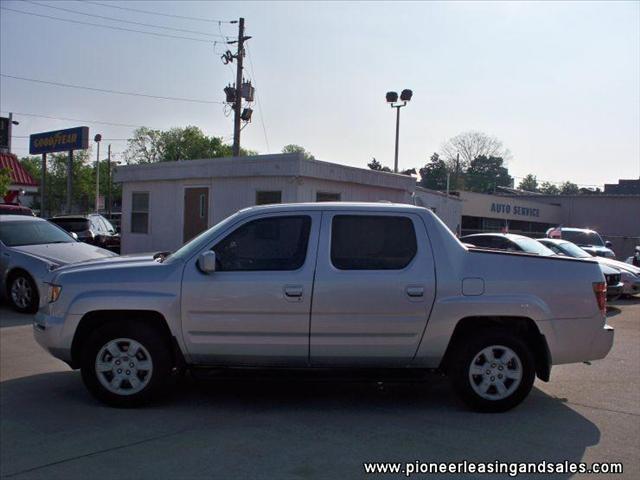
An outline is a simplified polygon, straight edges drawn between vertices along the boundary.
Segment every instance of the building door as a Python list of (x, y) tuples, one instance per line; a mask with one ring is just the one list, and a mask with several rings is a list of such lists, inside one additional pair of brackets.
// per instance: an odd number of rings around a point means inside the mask
[(187, 242), (203, 231), (208, 228), (208, 214), (209, 192), (208, 187), (194, 187), (185, 189), (184, 200), (184, 213), (183, 242)]

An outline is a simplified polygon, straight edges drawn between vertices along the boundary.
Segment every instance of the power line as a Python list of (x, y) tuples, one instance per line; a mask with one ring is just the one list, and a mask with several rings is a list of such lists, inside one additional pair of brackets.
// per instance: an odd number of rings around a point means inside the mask
[(207, 19), (163, 13), (125, 7), (103, 3), (101, 2), (85, 0), (84, 4), (87, 3), (97, 5), (109, 8), (113, 8), (123, 10), (160, 16), (205, 22), (214, 23), (237, 23), (234, 21), (228, 21), (212, 19)]
[[(255, 95), (263, 131), (264, 136), (267, 149), (267, 153), (270, 153), (270, 150), (267, 133), (264, 120), (262, 107), (261, 106), (258, 93), (256, 91)], [(247, 54), (249, 61), (251, 71), (251, 75), (254, 83), (256, 83), (255, 75), (250, 50), (247, 45)]]
[(213, 34), (205, 32), (177, 28), (153, 24), (138, 22), (111, 17), (88, 13), (62, 7), (49, 5), (30, 0), (21, 0), (24, 2), (43, 7), (72, 13), (74, 14), (103, 19), (106, 20), (148, 27), (163, 29), (180, 32), (196, 34), (215, 37), (220, 37), (224, 38), (224, 35)]
[[(124, 127), (135, 128), (142, 128), (146, 126), (140, 125), (126, 124), (120, 123), (100, 121), (79, 119), (73, 118), (63, 117), (59, 117), (47, 115), (29, 113), (19, 112), (12, 111), (13, 114), (31, 117), (45, 118), (50, 119), (76, 122), (98, 124), (110, 126)], [(9, 113), (9, 110), (2, 110), (2, 112)]]
[(134, 92), (130, 92), (107, 89), (62, 83), (24, 77), (0, 73), (0, 76), (13, 79), (30, 82), (69, 88), (73, 88), (106, 93), (124, 95), (141, 97), (165, 100), (177, 101), (193, 103), (212, 104), (222, 104), (225, 102), (208, 100), (162, 96)]
[(193, 41), (203, 43), (212, 44), (211, 40), (200, 39), (196, 38), (154, 32), (150, 32), (126, 28), (124, 27), (110, 26), (96, 23), (79, 21), (79, 20), (66, 19), (47, 15), (30, 12), (27, 12), (2, 6), (0, 9), (17, 13), (45, 18), (69, 23), (73, 23), (86, 25), (115, 30), (137, 33), (161, 37)]

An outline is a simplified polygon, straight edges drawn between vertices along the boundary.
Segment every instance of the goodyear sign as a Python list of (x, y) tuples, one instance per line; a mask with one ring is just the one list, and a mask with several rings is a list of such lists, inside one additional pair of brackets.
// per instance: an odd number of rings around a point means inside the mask
[(59, 152), (84, 149), (88, 149), (89, 139), (89, 127), (77, 127), (75, 128), (34, 134), (30, 136), (30, 143), (29, 154), (37, 154)]

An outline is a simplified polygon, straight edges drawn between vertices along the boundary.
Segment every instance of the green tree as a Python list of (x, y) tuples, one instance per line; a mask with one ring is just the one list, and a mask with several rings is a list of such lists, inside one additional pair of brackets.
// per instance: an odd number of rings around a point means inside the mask
[(314, 155), (307, 151), (304, 147), (294, 144), (288, 144), (283, 147), (282, 153), (286, 154), (293, 153), (299, 153), (303, 154), (304, 158), (308, 160), (315, 160)]
[[(135, 130), (124, 154), (125, 162), (130, 163), (153, 163), (167, 161), (188, 160), (232, 156), (232, 147), (224, 143), (221, 137), (210, 137), (204, 134), (198, 127), (192, 126), (174, 128), (164, 131), (151, 129), (144, 127)], [(241, 156), (255, 154), (255, 152), (241, 148), (240, 152)]]
[[(96, 170), (95, 163), (90, 160), (92, 156), (90, 151), (75, 151), (72, 169), (72, 205), (73, 213), (86, 213), (95, 209)], [(47, 173), (45, 182), (46, 202), (42, 216), (49, 216), (66, 213), (67, 179), (67, 169), (68, 157), (66, 153), (47, 155)], [(20, 160), (23, 167), (35, 178), (41, 181), (41, 159), (37, 157), (25, 157)], [(100, 194), (106, 196), (109, 187), (108, 168), (107, 162), (102, 158), (100, 164)], [(112, 200), (117, 204), (121, 203), (121, 185), (112, 184)], [(38, 194), (34, 199), (33, 208), (41, 209), (40, 198)]]
[(549, 195), (559, 195), (560, 193), (560, 189), (555, 185), (549, 182), (544, 181), (541, 185), (540, 188), (540, 192)]
[(536, 176), (532, 174), (528, 174), (523, 178), (518, 186), (518, 189), (531, 192), (538, 192), (538, 182)]
[(4, 197), (8, 193), (11, 182), (10, 172), (11, 173), (10, 169), (6, 168), (0, 168), (0, 197)]
[(580, 191), (578, 185), (569, 181), (564, 181), (566, 182), (563, 182), (560, 188), (560, 193), (563, 195), (574, 195), (579, 193)]
[(480, 156), (471, 161), (470, 165), (466, 172), (466, 182), (468, 190), (483, 193), (493, 193), (498, 186), (512, 186), (512, 178), (509, 174), (507, 168), (503, 166), (504, 162), (503, 158), (491, 156)]
[(445, 163), (436, 152), (430, 157), (430, 161), (423, 167), (419, 170), (420, 178), (419, 185), (425, 188), (442, 191), (446, 190), (447, 184), (447, 177), (449, 173)]
[(382, 166), (380, 162), (379, 163), (375, 157), (373, 157), (371, 162), (370, 162), (366, 165), (372, 170), (387, 172), (391, 172), (391, 168), (384, 166)]

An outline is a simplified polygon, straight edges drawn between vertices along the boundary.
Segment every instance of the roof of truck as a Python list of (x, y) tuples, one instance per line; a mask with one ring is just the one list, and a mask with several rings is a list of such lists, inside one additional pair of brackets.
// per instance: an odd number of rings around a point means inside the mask
[(249, 207), (242, 210), (242, 212), (267, 210), (274, 211), (322, 210), (349, 210), (372, 211), (408, 211), (429, 211), (426, 208), (407, 204), (384, 202), (310, 202), (306, 203), (290, 203), (263, 205)]

